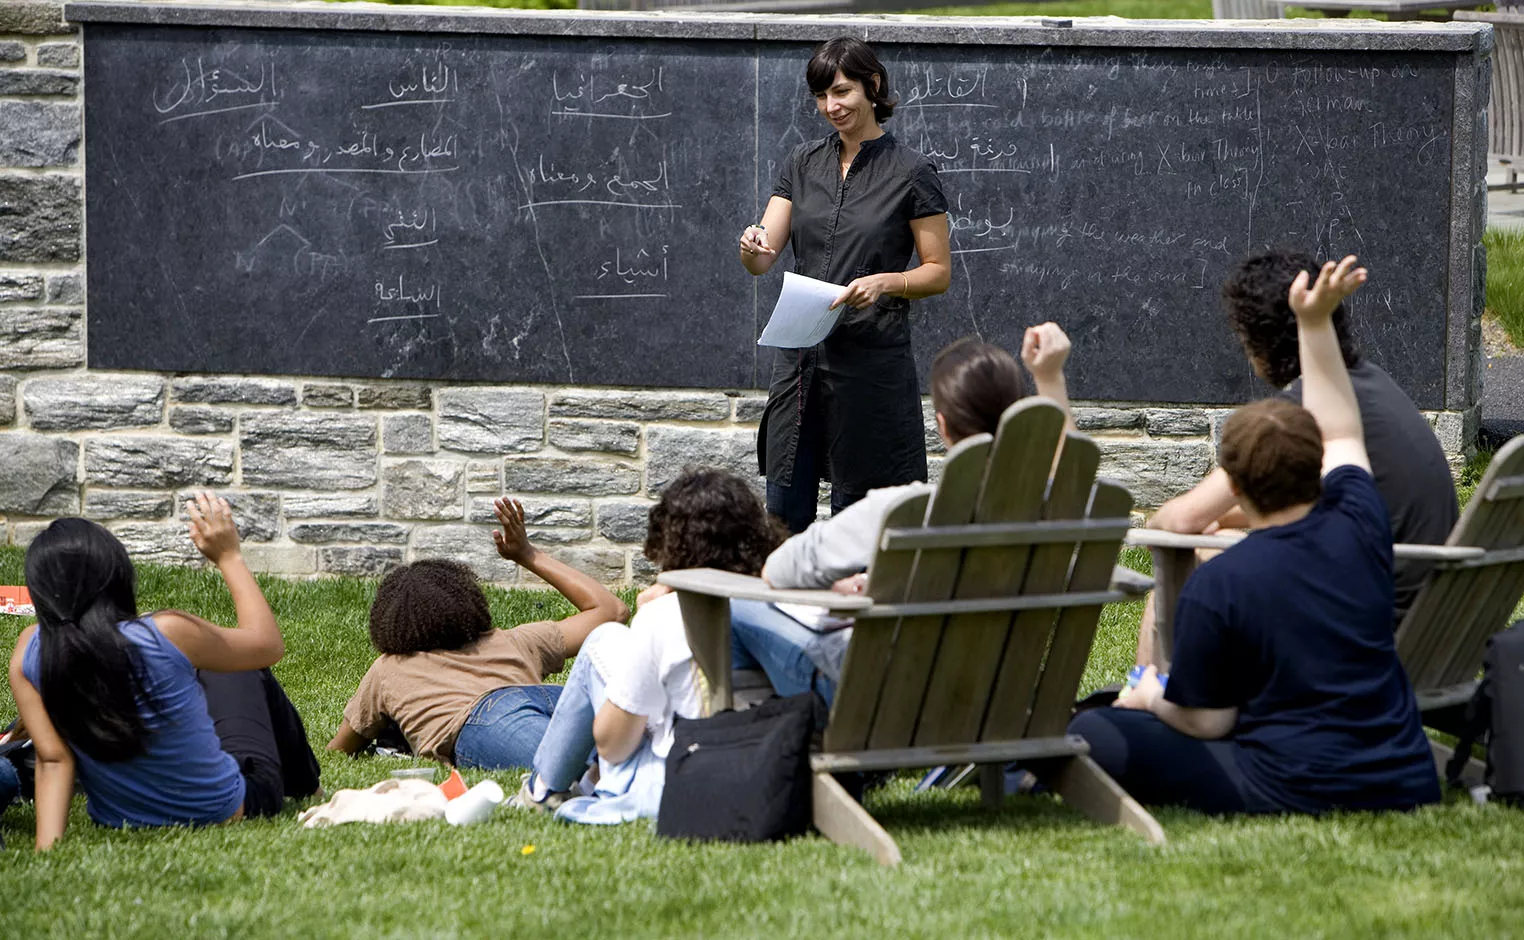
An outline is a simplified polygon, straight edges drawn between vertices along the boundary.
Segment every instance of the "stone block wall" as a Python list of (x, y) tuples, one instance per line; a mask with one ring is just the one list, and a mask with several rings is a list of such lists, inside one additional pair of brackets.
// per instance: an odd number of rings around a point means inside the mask
[[(191, 564), (198, 557), (185, 532), (184, 500), (199, 488), (215, 489), (233, 501), (252, 567), (271, 573), (376, 575), (408, 559), (443, 556), (463, 560), (493, 582), (518, 583), (521, 573), (496, 556), (490, 534), (494, 497), (522, 496), (535, 542), (607, 583), (647, 582), (655, 572), (640, 552), (648, 509), (659, 490), (689, 463), (715, 464), (754, 476), (756, 427), (765, 398), (754, 390), (708, 391), (434, 384), (322, 378), (105, 373), (85, 369), (87, 329), (84, 283), (81, 52), (78, 32), (63, 21), (61, 3), (0, 0), (0, 514), (6, 543), (23, 545), (52, 518), (72, 513), (98, 520), (116, 533), (139, 560)], [(1076, 422), (1102, 444), (1104, 473), (1129, 486), (1141, 507), (1153, 507), (1208, 473), (1226, 409), (1078, 403)], [(1430, 417), (1447, 452), (1459, 462), (1475, 437), (1475, 411), (1435, 413)], [(927, 439), (935, 476), (942, 453), (927, 404)]]

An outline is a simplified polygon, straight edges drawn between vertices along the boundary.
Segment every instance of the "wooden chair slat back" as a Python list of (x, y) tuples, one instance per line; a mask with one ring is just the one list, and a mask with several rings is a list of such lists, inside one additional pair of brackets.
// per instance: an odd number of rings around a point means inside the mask
[[(927, 616), (900, 619), (881, 695), (868, 738), (869, 749), (908, 747), (914, 734), (915, 722), (921, 708), (944, 616)], [(944, 463), (942, 478), (934, 492), (926, 518), (926, 525), (963, 525), (972, 521), (992, 442), (991, 435), (981, 434), (955, 444)], [(904, 602), (941, 601), (950, 598), (955, 588), (964, 550), (954, 547), (915, 552), (915, 561), (903, 596)]]
[[(980, 740), (1010, 740), (1023, 735), (1057, 614), (1054, 608), (1018, 612), (1010, 625), (1009, 634), (999, 662), (996, 681), (980, 735)], [(1044, 511), (1045, 519), (1073, 519), (1085, 517), (1099, 463), (1099, 447), (1088, 438), (1071, 432), (1066, 438)], [(1063, 590), (1074, 557), (1075, 543), (1056, 543), (1038, 546), (1033, 553), (1023, 586), (1024, 593), (1037, 594), (1057, 593)]]
[[(823, 744), (828, 751), (855, 751), (865, 748), (881, 692), (898, 625), (895, 620), (879, 619), (858, 621), (846, 653)], [(867, 590), (870, 597), (903, 600), (915, 559), (912, 552), (877, 553), (871, 563), (868, 574)], [(929, 492), (909, 493), (889, 509), (884, 522), (885, 528), (917, 526), (923, 524), (931, 496)]]
[[(1039, 683), (1027, 732), (1028, 737), (1063, 734), (1070, 719), (1073, 704), (1093, 642), (1102, 605), (1066, 608), (1060, 613)], [(1068, 583), (1069, 592), (1101, 591), (1108, 585), (1123, 540), (1119, 538), (1114, 541), (1084, 543), (1079, 548)], [(1090, 507), (1090, 518), (1128, 518), (1133, 504), (1132, 495), (1123, 486), (1103, 481), (1096, 484)]]
[[(951, 615), (939, 631), (941, 635), (912, 743), (919, 746), (977, 742), (1012, 618), (1009, 612)], [(1002, 417), (985, 470), (973, 519), (976, 524), (1034, 522), (1043, 517), (1044, 497), (1054, 453), (1063, 432), (1064, 414), (1056, 405), (1029, 398), (1030, 407), (1009, 409)], [(1029, 544), (966, 548), (953, 597), (961, 600), (1019, 595), (1034, 547)]]
[[(1514, 579), (1509, 572), (1517, 565), (1502, 565), (1483, 568), (1436, 570), (1427, 580), (1396, 634), (1398, 654), (1416, 688), (1423, 690), (1464, 681), (1479, 668), (1487, 637), (1498, 630), (1519, 599)], [(1499, 498), (1488, 498), (1494, 481), (1524, 473), (1524, 436), (1516, 437), (1498, 451), (1445, 544), (1500, 549), (1524, 546), (1524, 497), (1501, 493)]]

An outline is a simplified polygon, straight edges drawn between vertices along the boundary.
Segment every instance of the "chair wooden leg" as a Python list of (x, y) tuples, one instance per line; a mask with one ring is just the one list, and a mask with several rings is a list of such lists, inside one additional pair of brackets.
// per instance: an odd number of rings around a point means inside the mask
[(896, 866), (901, 860), (900, 852), (892, 837), (842, 787), (829, 773), (815, 773), (813, 785), (813, 821), (816, 828), (833, 842), (862, 849), (870, 854), (883, 866)]
[(1078, 756), (1049, 764), (1037, 770), (1038, 775), (1070, 805), (1099, 822), (1121, 825), (1135, 831), (1151, 844), (1160, 845), (1167, 841), (1162, 828), (1146, 809), (1129, 795), (1089, 756)]
[[(1471, 788), (1485, 783), (1486, 764), (1472, 756), (1467, 761), (1461, 773), (1461, 782)], [(1440, 779), (1444, 780), (1447, 764), (1455, 753), (1451, 747), (1430, 738), (1429, 743)]]
[(999, 809), (1003, 803), (1005, 796), (1005, 783), (1004, 764), (986, 764), (979, 767), (982, 804), (988, 809)]

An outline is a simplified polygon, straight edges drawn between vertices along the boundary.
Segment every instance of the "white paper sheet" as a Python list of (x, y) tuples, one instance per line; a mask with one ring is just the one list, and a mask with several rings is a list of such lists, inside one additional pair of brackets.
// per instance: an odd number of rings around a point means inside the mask
[(832, 308), (828, 306), (845, 290), (844, 286), (836, 285), (786, 271), (782, 290), (770, 318), (758, 340), (758, 345), (786, 348), (805, 348), (814, 346), (824, 340), (834, 327), (842, 311), (842, 307)]

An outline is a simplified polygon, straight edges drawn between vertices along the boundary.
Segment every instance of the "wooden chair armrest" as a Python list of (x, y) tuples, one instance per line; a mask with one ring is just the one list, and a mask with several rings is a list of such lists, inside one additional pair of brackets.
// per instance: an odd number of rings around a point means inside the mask
[(1485, 550), (1479, 547), (1419, 544), (1413, 543), (1396, 543), (1394, 547), (1394, 556), (1399, 559), (1412, 560), (1430, 560), (1444, 562), (1457, 562), (1480, 558), (1486, 554)]
[(1126, 533), (1125, 540), (1126, 545), (1154, 548), (1185, 549), (1227, 549), (1242, 539), (1242, 534), (1222, 535), (1190, 535), (1155, 529), (1133, 528)]
[(1134, 596), (1143, 596), (1154, 589), (1154, 578), (1121, 565), (1115, 565), (1111, 578), (1110, 589)]
[(800, 604), (823, 607), (835, 612), (849, 613), (865, 610), (873, 605), (872, 598), (864, 595), (849, 595), (828, 590), (776, 589), (769, 586), (761, 578), (712, 569), (686, 569), (677, 571), (666, 571), (658, 575), (657, 581), (678, 591), (691, 592), (714, 597)]

